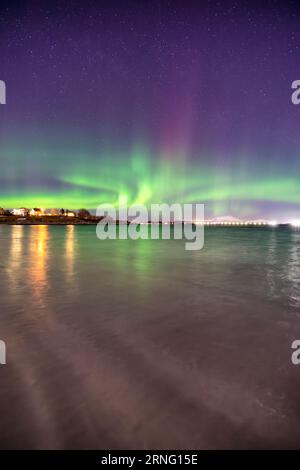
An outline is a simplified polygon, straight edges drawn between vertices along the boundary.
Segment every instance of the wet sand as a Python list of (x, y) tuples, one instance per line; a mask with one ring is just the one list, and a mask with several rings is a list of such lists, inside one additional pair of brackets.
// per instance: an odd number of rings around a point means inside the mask
[(207, 229), (204, 249), (198, 252), (186, 252), (181, 241), (98, 241), (93, 227), (40, 227), (0, 227), (1, 252), (0, 257), (0, 337), (7, 343), (7, 364), (0, 367), (0, 447), (30, 449), (143, 449), (300, 448), (300, 401), (299, 396), (300, 368), (291, 364), (291, 342), (300, 338), (300, 263), (299, 232), (259, 230), (254, 237), (245, 229)]

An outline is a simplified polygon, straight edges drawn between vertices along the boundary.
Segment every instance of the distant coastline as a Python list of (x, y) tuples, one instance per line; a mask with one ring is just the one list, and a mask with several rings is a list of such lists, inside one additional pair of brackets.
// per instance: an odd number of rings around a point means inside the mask
[[(33, 216), (23, 217), (10, 215), (6, 216), (0, 215), (0, 225), (61, 225), (65, 226), (70, 225), (97, 225), (102, 219), (102, 217), (98, 217), (91, 215), (85, 218), (81, 218), (76, 216), (72, 217), (43, 215), (44, 216)], [(230, 223), (214, 222), (204, 221), (204, 227), (237, 228), (256, 228), (273, 227), (267, 223), (246, 222), (248, 223)], [(109, 223), (120, 225), (120, 224), (124, 225), (137, 222), (131, 221), (121, 221), (117, 220), (115, 221), (111, 220)], [(288, 223), (278, 223), (276, 227), (289, 227), (292, 225)], [(143, 222), (143, 224), (153, 224), (149, 221), (147, 222)], [(174, 222), (170, 222), (170, 225), (174, 225)], [(177, 224), (184, 223), (182, 222), (176, 222)], [(161, 221), (158, 225), (162, 225)], [(198, 224), (192, 223), (196, 225)]]
[(162, 213), (153, 215), (148, 213), (142, 217), (130, 217), (128, 213), (124, 214), (119, 218), (121, 214), (114, 211), (114, 215), (108, 215), (105, 211), (102, 216), (95, 215), (88, 210), (83, 208), (78, 210), (60, 209), (56, 208), (48, 209), (44, 209), (35, 207), (30, 209), (23, 207), (16, 209), (5, 209), (0, 206), (0, 225), (85, 225), (96, 225), (105, 218), (105, 223), (118, 225), (131, 224), (143, 225), (148, 224), (172, 225), (177, 224), (190, 224), (208, 227), (252, 227), (256, 228), (263, 227), (291, 227), (300, 229), (300, 219), (296, 219), (283, 222), (279, 222), (275, 220), (257, 219), (240, 219), (231, 215), (226, 215), (205, 219), (204, 214), (200, 217), (191, 219), (191, 214), (187, 219), (183, 213), (180, 217), (171, 214), (172, 210), (167, 214)]
[(96, 225), (101, 219), (94, 217), (84, 219), (77, 217), (73, 217), (71, 218), (63, 216), (42, 216), (36, 217), (32, 216), (28, 217), (10, 216), (0, 216), (0, 224), (11, 225)]

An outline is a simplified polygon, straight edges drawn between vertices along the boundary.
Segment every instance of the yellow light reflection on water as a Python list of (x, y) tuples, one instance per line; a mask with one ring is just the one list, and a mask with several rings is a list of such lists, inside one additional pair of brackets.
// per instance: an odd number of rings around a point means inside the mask
[(75, 239), (75, 229), (74, 225), (67, 225), (66, 228), (65, 249), (65, 259), (66, 265), (65, 267), (68, 280), (68, 281), (72, 282), (73, 281), (74, 273), (74, 253), (75, 247), (74, 249)]
[(45, 294), (47, 287), (47, 269), (48, 251), (47, 246), (49, 238), (49, 230), (47, 225), (32, 225), (30, 228), (29, 253), (30, 257), (29, 276), (31, 283), (31, 292), (42, 307), (45, 305)]
[(10, 288), (16, 296), (19, 292), (20, 282), (22, 281), (21, 276), (22, 250), (23, 252), (23, 235), (24, 227), (21, 225), (15, 225), (11, 227), (12, 232), (11, 239), (10, 252), (8, 258), (8, 264), (7, 273), (10, 281), (9, 284)]

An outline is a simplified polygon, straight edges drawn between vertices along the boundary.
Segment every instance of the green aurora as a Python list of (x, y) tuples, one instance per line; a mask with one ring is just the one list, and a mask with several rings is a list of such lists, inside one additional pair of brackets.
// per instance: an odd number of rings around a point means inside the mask
[(50, 152), (47, 147), (41, 145), (33, 150), (29, 150), (30, 146), (2, 147), (2, 165), (0, 195), (0, 206), (8, 208), (25, 206), (30, 207), (62, 207), (73, 209), (83, 207), (94, 209), (100, 204), (106, 203), (116, 205), (127, 198), (128, 204), (175, 203), (189, 203), (196, 202), (209, 204), (214, 215), (224, 214), (230, 209), (237, 210), (241, 216), (255, 215), (255, 203), (259, 201), (292, 204), (300, 204), (300, 184), (296, 173), (292, 176), (280, 175), (280, 167), (271, 173), (262, 168), (259, 176), (240, 164), (233, 170), (220, 169), (215, 162), (209, 163), (208, 159), (200, 158), (198, 165), (193, 162), (186, 165), (186, 156), (177, 155), (171, 159), (166, 155), (153, 155), (145, 146), (139, 145), (132, 151), (125, 154), (100, 151), (85, 152), (79, 149), (63, 149), (55, 148)]

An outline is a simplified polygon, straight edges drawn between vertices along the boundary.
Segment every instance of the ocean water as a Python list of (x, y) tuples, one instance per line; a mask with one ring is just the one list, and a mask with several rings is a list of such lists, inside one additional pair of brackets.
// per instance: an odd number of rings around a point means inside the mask
[(205, 245), (201, 251), (185, 251), (183, 242), (176, 240), (97, 240), (94, 226), (0, 226), (0, 339), (5, 341), (7, 349), (7, 364), (0, 367), (0, 448), (23, 448), (174, 449), (250, 448), (300, 448), (300, 367), (291, 363), (291, 343), (300, 337), (300, 231), (285, 228), (213, 228), (205, 230)]

